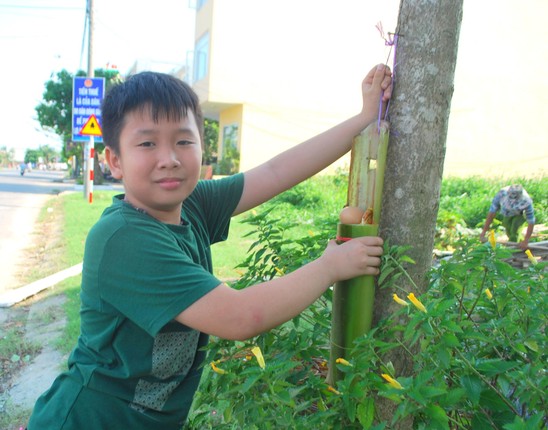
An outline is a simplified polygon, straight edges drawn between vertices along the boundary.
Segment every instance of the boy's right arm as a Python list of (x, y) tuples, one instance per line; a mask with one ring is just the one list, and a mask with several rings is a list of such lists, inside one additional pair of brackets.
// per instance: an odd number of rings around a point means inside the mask
[(275, 327), (295, 317), (318, 298), (335, 282), (363, 275), (377, 275), (382, 253), (382, 239), (375, 237), (355, 238), (341, 245), (336, 245), (332, 240), (321, 257), (289, 274), (239, 291), (222, 284), (191, 305), (176, 317), (177, 321), (197, 330), (226, 339), (241, 340), (250, 338)]

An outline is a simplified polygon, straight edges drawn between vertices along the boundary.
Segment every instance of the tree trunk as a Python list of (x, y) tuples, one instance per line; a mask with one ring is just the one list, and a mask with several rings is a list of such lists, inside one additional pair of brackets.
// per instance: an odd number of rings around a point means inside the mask
[[(413, 292), (413, 287), (402, 277), (398, 279), (399, 285), (417, 296), (426, 290), (428, 283), (425, 275), (431, 265), (437, 215), (445, 152), (445, 147), (457, 54), (458, 40), (462, 14), (462, 0), (401, 0), (397, 31), (396, 63), (394, 67), (394, 90), (389, 110), (391, 129), (386, 168), (380, 226), (380, 235), (392, 245), (409, 245), (413, 247), (408, 254), (417, 262), (408, 268), (408, 272), (420, 290)], [(377, 290), (374, 323), (392, 314), (399, 305), (392, 300), (393, 291)], [(410, 375), (413, 367), (412, 359), (402, 351), (397, 350), (383, 358), (393, 363), (397, 377)], [(390, 400), (378, 398), (376, 403), (379, 419), (391, 421), (397, 405)], [(408, 422), (394, 428), (411, 428)]]
[(98, 153), (99, 152), (95, 151), (94, 156), (94, 178), (93, 176), (94, 181), (94, 185), (102, 185), (104, 182), (104, 175), (101, 169), (101, 168), (98, 157)]

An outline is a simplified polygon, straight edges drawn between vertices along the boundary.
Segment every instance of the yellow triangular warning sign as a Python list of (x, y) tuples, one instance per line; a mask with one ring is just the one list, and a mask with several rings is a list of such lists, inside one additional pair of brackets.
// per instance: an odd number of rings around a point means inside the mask
[(91, 115), (88, 120), (80, 131), (79, 133), (80, 135), (97, 136), (102, 136), (102, 131), (97, 119), (95, 115)]

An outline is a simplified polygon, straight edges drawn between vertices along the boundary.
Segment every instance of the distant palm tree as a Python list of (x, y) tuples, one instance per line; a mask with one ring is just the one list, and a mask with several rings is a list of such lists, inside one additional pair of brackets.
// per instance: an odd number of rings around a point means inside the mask
[(44, 163), (47, 165), (51, 162), (52, 162), (56, 161), (59, 154), (56, 150), (48, 145), (40, 145), (38, 151), (44, 159)]

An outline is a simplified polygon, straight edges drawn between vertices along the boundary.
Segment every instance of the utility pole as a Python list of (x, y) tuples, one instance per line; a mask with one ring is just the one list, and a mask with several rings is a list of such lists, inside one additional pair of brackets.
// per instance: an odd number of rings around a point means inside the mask
[[(83, 155), (84, 165), (85, 166), (83, 182), (84, 186), (84, 198), (89, 200), (89, 196), (92, 195), (93, 187), (93, 181), (89, 179), (92, 176), (94, 160), (94, 137), (90, 135), (88, 145), (84, 144), (84, 151)], [(94, 77), (93, 59), (93, 44), (94, 22), (94, 9), (93, 0), (87, 0), (88, 37), (88, 54), (87, 77), (92, 78)]]
[(88, 66), (87, 73), (88, 77), (94, 77), (93, 58), (93, 46), (94, 24), (94, 5), (93, 7), (94, 0), (87, 0), (88, 4), (88, 9), (87, 14), (88, 12)]

